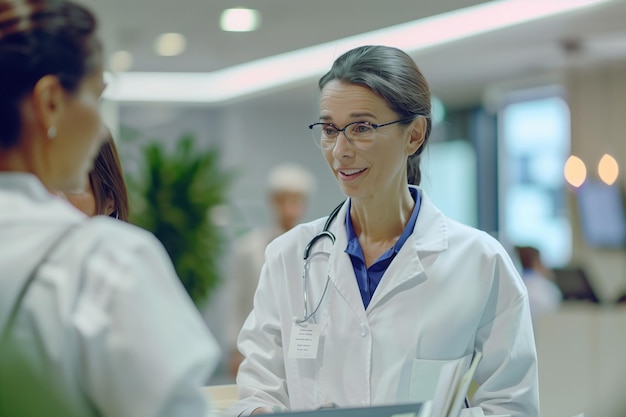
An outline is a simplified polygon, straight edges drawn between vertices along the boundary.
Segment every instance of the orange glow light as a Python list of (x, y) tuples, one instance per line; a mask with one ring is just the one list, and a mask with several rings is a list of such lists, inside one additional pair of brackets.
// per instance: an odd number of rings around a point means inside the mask
[(599, 162), (598, 167), (598, 174), (601, 180), (608, 185), (612, 185), (617, 179), (619, 174), (619, 166), (615, 158), (608, 154), (604, 154)]
[(583, 161), (579, 158), (575, 156), (571, 155), (567, 160), (564, 167), (564, 173), (566, 181), (572, 186), (578, 188), (585, 182), (587, 174), (587, 170), (585, 165)]

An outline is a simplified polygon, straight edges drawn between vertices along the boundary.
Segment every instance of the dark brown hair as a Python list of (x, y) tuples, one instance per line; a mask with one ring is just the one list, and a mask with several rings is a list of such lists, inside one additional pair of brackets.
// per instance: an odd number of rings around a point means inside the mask
[(20, 102), (32, 91), (38, 80), (47, 75), (55, 75), (66, 90), (75, 93), (83, 79), (101, 65), (101, 45), (95, 34), (96, 30), (96, 20), (93, 14), (83, 7), (66, 0), (0, 0), (0, 115), (0, 149), (9, 149), (16, 145), (19, 139), (21, 126), (21, 118), (19, 108)]
[[(128, 194), (119, 157), (116, 146), (109, 132), (108, 138), (102, 146), (97, 157), (94, 162), (94, 166), (89, 175), (90, 186), (91, 185), (96, 207), (96, 214), (101, 215), (108, 215), (127, 222), (129, 221), (129, 201)], [(105, 212), (108, 200), (112, 200), (114, 204), (114, 212), (110, 214)]]
[(540, 259), (540, 254), (538, 249), (534, 247), (526, 246), (516, 246), (515, 249), (518, 255), (521, 264), (523, 269), (533, 269), (537, 264)]
[(408, 182), (415, 185), (419, 185), (421, 177), (419, 165), (419, 160), (431, 131), (431, 105), (430, 90), (426, 80), (411, 57), (404, 52), (396, 48), (384, 46), (361, 46), (353, 49), (345, 53), (335, 60), (329, 72), (319, 80), (319, 87), (321, 91), (328, 82), (335, 80), (366, 86), (386, 101), (390, 108), (396, 112), (402, 118), (425, 116), (427, 123), (424, 142), (416, 152), (408, 158), (407, 165)]

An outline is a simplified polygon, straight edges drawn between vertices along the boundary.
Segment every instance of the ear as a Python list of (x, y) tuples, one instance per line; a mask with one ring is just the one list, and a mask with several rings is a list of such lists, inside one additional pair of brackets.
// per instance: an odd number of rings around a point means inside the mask
[(412, 155), (419, 150), (419, 149), (423, 144), (425, 140), (425, 136), (427, 127), (427, 122), (426, 118), (422, 116), (418, 116), (412, 123), (410, 129), (410, 133), (409, 140), (407, 144), (407, 149), (408, 155)]
[(111, 196), (108, 196), (105, 203), (104, 211), (104, 215), (109, 216), (116, 211), (116, 208), (114, 200)]
[(32, 92), (32, 98), (33, 108), (41, 129), (46, 134), (51, 127), (57, 128), (59, 120), (63, 111), (66, 96), (66, 92), (57, 77), (53, 75), (46, 75), (37, 81)]

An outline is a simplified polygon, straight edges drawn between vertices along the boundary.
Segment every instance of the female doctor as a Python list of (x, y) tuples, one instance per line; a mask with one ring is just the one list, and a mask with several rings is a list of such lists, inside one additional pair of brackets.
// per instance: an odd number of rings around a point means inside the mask
[(320, 79), (320, 120), (310, 126), (330, 169), (348, 199), (331, 216), (296, 227), (273, 241), (266, 250), (266, 260), (254, 300), (254, 309), (241, 330), (237, 346), (245, 357), (237, 376), (240, 400), (228, 411), (233, 415), (256, 414), (281, 409), (312, 409), (331, 404), (338, 406), (366, 406), (430, 399), (442, 393), (428, 392), (455, 369), (464, 374), (474, 355), (483, 355), (474, 375), (476, 390), (462, 416), (538, 416), (537, 362), (526, 291), (517, 271), (501, 245), (487, 234), (444, 217), (418, 186), (420, 174), (418, 162), (430, 132), (430, 94), (426, 81), (411, 58), (399, 49), (381, 46), (366, 46), (353, 49), (336, 59), (330, 71)]
[(109, 217), (88, 218), (52, 192), (84, 189), (88, 173), (102, 143), (99, 98), (103, 90), (102, 47), (96, 36), (95, 16), (81, 6), (65, 0), (0, 0), (0, 415), (4, 417), (51, 416), (114, 416), (118, 417), (199, 416), (211, 414), (201, 390), (219, 359), (216, 343), (179, 282), (166, 252), (151, 234)]

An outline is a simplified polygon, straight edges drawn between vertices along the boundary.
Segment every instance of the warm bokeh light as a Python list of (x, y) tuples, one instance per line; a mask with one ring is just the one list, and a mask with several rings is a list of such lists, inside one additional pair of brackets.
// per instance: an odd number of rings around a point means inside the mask
[(220, 20), (220, 26), (223, 31), (242, 32), (247, 32), (256, 30), (260, 25), (260, 14), (257, 10), (244, 8), (238, 8), (227, 9), (223, 11)]
[(155, 43), (154, 47), (157, 54), (161, 56), (173, 56), (180, 55), (186, 48), (186, 39), (182, 34), (178, 33), (164, 33), (158, 37)]
[(585, 165), (583, 161), (579, 158), (572, 155), (567, 160), (565, 164), (564, 171), (565, 178), (568, 183), (572, 186), (578, 188), (585, 182), (587, 174), (587, 170)]
[(133, 62), (133, 58), (132, 54), (128, 51), (121, 50), (113, 53), (110, 58), (109, 64), (111, 71), (116, 72), (122, 72), (130, 70), (132, 66)]
[(604, 154), (600, 160), (598, 166), (598, 174), (601, 180), (608, 185), (612, 185), (617, 180), (619, 173), (619, 166), (615, 158), (608, 154)]

